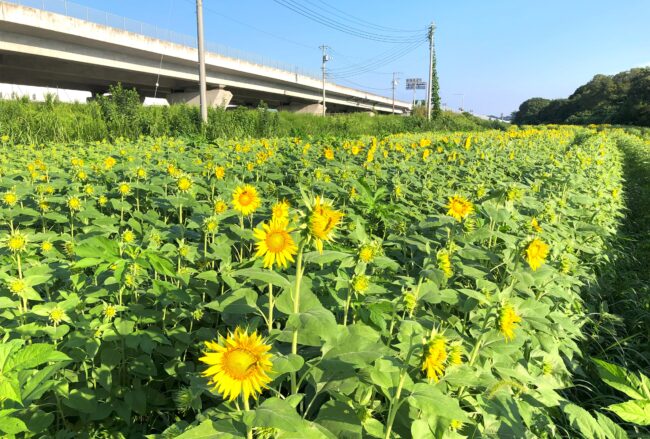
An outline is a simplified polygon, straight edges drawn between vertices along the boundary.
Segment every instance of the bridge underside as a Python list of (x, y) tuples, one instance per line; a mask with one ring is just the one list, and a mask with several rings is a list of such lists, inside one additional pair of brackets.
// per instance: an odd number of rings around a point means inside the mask
[[(88, 91), (94, 95), (106, 93), (111, 85), (121, 82), (125, 88), (135, 88), (142, 97), (155, 97), (168, 99), (170, 103), (183, 102), (193, 105), (194, 101), (189, 100), (185, 101), (171, 98), (175, 95), (188, 95), (199, 94), (196, 82), (175, 78), (102, 66), (16, 53), (4, 53), (0, 50), (0, 83), (7, 83), (32, 86)], [(271, 108), (299, 112), (306, 108), (308, 112), (320, 113), (320, 105), (310, 100), (233, 86), (226, 88), (233, 96), (226, 100), (217, 100), (213, 106), (231, 105), (255, 108), (263, 101)], [(369, 111), (368, 108), (354, 107), (327, 102), (328, 112), (339, 113)], [(208, 90), (219, 90), (225, 87), (208, 84)], [(159, 85), (156, 90), (156, 81)]]

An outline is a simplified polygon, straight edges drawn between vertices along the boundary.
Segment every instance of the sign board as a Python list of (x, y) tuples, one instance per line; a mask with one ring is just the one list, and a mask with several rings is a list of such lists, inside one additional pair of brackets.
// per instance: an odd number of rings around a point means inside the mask
[(426, 82), (422, 81), (422, 78), (407, 78), (406, 81), (406, 89), (409, 90), (419, 90), (426, 89)]

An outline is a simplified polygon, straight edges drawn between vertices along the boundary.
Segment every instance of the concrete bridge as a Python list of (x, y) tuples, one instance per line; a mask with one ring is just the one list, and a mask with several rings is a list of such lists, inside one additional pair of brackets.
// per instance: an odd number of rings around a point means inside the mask
[[(40, 9), (40, 5), (46, 6), (51, 0), (0, 1), (0, 83), (54, 87), (102, 93), (106, 92), (110, 84), (120, 82), (127, 88), (135, 87), (143, 97), (164, 97), (170, 102), (182, 102), (198, 105), (198, 84), (197, 51), (191, 38), (187, 37), (186, 44), (143, 35), (144, 24), (117, 17), (110, 21), (108, 12), (101, 20), (93, 18), (99, 12), (62, 0), (58, 0), (62, 14)], [(206, 68), (209, 104), (213, 106), (233, 105), (256, 106), (262, 99), (272, 108), (300, 112), (320, 113), (322, 109), (322, 83), (320, 78), (207, 51), (206, 56)], [(326, 82), (327, 112), (374, 111), (388, 113), (393, 112), (393, 99)], [(395, 114), (409, 112), (412, 104), (395, 100)], [(121, 29), (113, 25), (113, 21), (118, 22)], [(70, 12), (73, 6), (77, 8), (74, 14)]]

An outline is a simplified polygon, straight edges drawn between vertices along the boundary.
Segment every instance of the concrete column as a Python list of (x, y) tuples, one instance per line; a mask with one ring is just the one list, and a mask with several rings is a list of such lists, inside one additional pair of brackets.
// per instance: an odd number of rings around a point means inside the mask
[(318, 115), (322, 115), (323, 107), (322, 103), (308, 103), (296, 102), (292, 102), (287, 106), (282, 108), (282, 110), (298, 113), (313, 114)]
[[(222, 88), (207, 90), (207, 104), (208, 108), (224, 107), (224, 108), (228, 106), (233, 96), (232, 92), (229, 91)], [(199, 91), (187, 91), (181, 92), (172, 93), (166, 97), (170, 104), (182, 103), (193, 106), (200, 106), (200, 100)]]

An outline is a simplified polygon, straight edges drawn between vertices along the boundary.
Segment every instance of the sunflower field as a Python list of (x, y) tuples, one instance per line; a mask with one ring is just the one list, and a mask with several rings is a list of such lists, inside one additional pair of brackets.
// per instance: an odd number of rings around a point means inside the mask
[(473, 133), (400, 134), (382, 138), (287, 138), (205, 143), (169, 138), (142, 138), (132, 141), (34, 145), (16, 144), (2, 135), (0, 162), (0, 430), (5, 437), (297, 438), (628, 437), (611, 413), (585, 410), (566, 396), (580, 359), (589, 310), (582, 292), (596, 282), (623, 214), (623, 160), (611, 130), (549, 127)]

